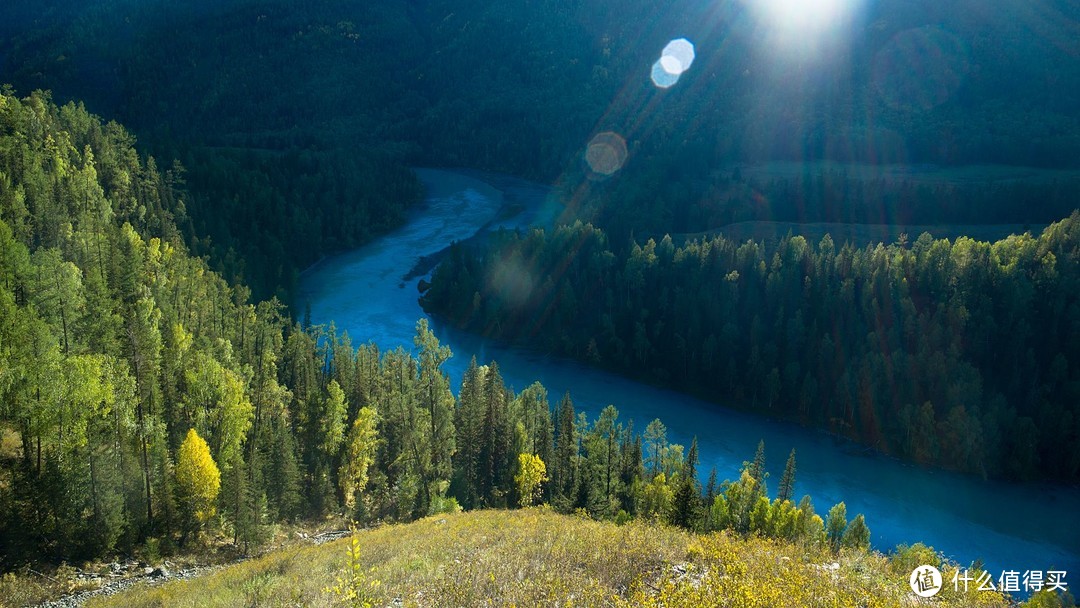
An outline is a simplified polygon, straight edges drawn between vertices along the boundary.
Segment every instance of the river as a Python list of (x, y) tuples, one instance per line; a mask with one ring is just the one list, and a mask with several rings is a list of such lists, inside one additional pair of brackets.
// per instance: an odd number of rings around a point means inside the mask
[[(721, 480), (737, 478), (742, 461), (752, 459), (758, 440), (765, 440), (770, 490), (774, 492), (790, 449), (797, 450), (796, 497), (809, 493), (822, 517), (835, 502), (846, 501), (848, 515), (865, 514), (875, 548), (885, 551), (901, 543), (925, 542), (963, 565), (981, 558), (995, 578), (1004, 570), (1064, 570), (1080, 578), (1080, 488), (1040, 484), (1017, 484), (989, 481), (911, 466), (816, 431), (736, 411), (674, 392), (643, 384), (572, 362), (487, 342), (432, 320), (432, 326), (440, 340), (451, 348), (455, 356), (445, 365), (455, 390), (471, 355), (481, 363), (497, 360), (506, 383), (519, 391), (535, 381), (543, 382), (553, 402), (569, 390), (576, 406), (594, 418), (606, 404), (616, 405), (622, 422), (632, 419), (639, 432), (654, 418), (660, 418), (668, 428), (669, 440), (688, 445), (693, 435), (698, 438), (702, 474), (715, 467)], [(309, 304), (313, 323), (333, 323), (356, 343), (372, 341), (387, 350), (401, 345), (411, 350), (416, 320), (426, 315), (417, 303), (419, 278), (405, 279), (421, 260), (486, 228), (550, 225), (559, 207), (545, 187), (512, 178), (427, 169), (417, 171), (429, 191), (424, 203), (412, 211), (405, 226), (359, 249), (324, 260), (301, 277), (297, 309)], [(522, 209), (513, 218), (499, 212), (508, 201)]]

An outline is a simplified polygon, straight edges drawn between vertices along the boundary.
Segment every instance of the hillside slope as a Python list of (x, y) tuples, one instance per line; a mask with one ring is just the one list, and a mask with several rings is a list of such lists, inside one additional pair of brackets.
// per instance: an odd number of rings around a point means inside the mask
[[(621, 526), (537, 509), (514, 511), (489, 510), (430, 517), (416, 522), (364, 531), (357, 535), (362, 586), (372, 605), (418, 606), (547, 605), (604, 606), (905, 606), (919, 603), (907, 586), (908, 574), (920, 558), (915, 550), (903, 558), (856, 552), (833, 556), (826, 551), (757, 538), (744, 539), (724, 533), (705, 536), (636, 522)], [(343, 603), (328, 589), (346, 570), (348, 538), (326, 545), (281, 551), (192, 581), (180, 581), (91, 602), (88, 606), (329, 606)], [(933, 601), (936, 606), (1012, 606), (997, 593), (955, 594), (948, 588)], [(943, 568), (945, 580), (951, 580), (952, 569)]]

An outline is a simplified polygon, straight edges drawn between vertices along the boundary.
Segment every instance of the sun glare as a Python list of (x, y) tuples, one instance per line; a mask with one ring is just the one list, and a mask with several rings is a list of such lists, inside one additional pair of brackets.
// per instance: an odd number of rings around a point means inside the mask
[(755, 0), (763, 13), (776, 25), (787, 29), (812, 30), (828, 27), (844, 17), (852, 9), (853, 0)]

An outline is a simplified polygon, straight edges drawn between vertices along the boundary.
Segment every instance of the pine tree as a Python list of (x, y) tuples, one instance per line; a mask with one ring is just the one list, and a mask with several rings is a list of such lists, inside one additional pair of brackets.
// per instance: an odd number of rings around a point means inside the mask
[(463, 374), (458, 403), (454, 415), (457, 451), (453, 455), (453, 474), (451, 486), (451, 493), (458, 498), (467, 510), (479, 506), (479, 481), (477, 476), (479, 464), (479, 451), (481, 447), (481, 433), (485, 406), (483, 397), (484, 383), (484, 372), (477, 364), (476, 358), (472, 357), (468, 366)]
[(608, 405), (602, 411), (585, 438), (585, 457), (592, 482), (589, 492), (589, 510), (595, 514), (608, 515), (614, 514), (617, 504), (615, 497), (619, 489), (620, 454), (618, 447), (619, 436), (621, 432), (621, 425), (617, 424), (618, 410), (612, 405)]
[(429, 448), (422, 480), (426, 502), (430, 503), (434, 495), (443, 495), (452, 478), (452, 457), (456, 450), (455, 435), (455, 401), (449, 385), (449, 378), (442, 368), (445, 362), (453, 356), (450, 348), (442, 345), (430, 329), (426, 317), (417, 322), (414, 344), (419, 350), (419, 385), (420, 399), (426, 411), (427, 426), (424, 430)]
[(796, 467), (795, 450), (792, 448), (779, 484), (777, 499), (781, 502), (793, 500), (795, 473)]
[(561, 510), (568, 510), (569, 504), (574, 499), (575, 465), (579, 450), (575, 430), (575, 421), (576, 415), (573, 402), (567, 392), (558, 404), (556, 416), (557, 420), (554, 438), (555, 445), (551, 484), (552, 488), (552, 500), (555, 507)]
[(290, 520), (300, 515), (303, 508), (303, 501), (300, 490), (301, 476), (296, 450), (294, 437), (284, 421), (276, 420), (271, 423), (270, 431), (264, 435), (269, 443), (260, 450), (270, 456), (266, 459), (264, 475), (269, 509), (274, 514), (276, 519)]
[(715, 466), (711, 468), (705, 491), (705, 505), (712, 505), (714, 498), (717, 494), (717, 471)]
[(765, 445), (763, 440), (760, 440), (753, 460), (748, 469), (750, 476), (760, 483), (764, 483), (765, 467)]
[(679, 484), (674, 497), (672, 521), (674, 525), (693, 530), (698, 528), (700, 523), (701, 501), (701, 495), (697, 478), (698, 450), (696, 436), (692, 441), (686, 456), (682, 474), (679, 479)]

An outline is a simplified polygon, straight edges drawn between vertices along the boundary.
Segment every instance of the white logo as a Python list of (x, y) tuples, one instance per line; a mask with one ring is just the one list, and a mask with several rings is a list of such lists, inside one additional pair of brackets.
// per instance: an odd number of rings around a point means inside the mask
[(933, 566), (929, 565), (921, 565), (913, 570), (909, 578), (909, 585), (913, 592), (920, 597), (927, 598), (932, 597), (939, 593), (942, 587), (943, 579), (939, 570)]

